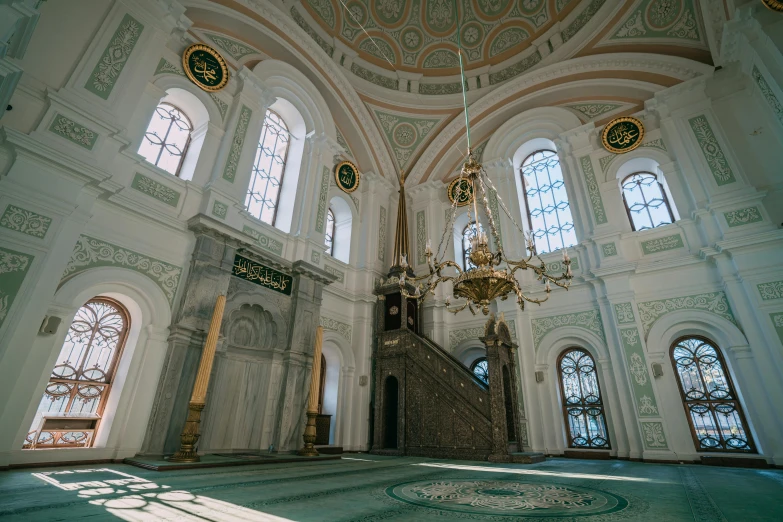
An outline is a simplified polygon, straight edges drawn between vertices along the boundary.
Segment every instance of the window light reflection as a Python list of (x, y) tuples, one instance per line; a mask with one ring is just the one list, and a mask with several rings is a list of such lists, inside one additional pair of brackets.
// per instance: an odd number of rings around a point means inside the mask
[(412, 465), (431, 467), (475, 471), (502, 473), (508, 473), (524, 475), (546, 476), (566, 478), (583, 479), (608, 480), (638, 482), (659, 482), (661, 481), (644, 478), (582, 473), (575, 473), (557, 472), (538, 470), (477, 466), (439, 463), (418, 463)]

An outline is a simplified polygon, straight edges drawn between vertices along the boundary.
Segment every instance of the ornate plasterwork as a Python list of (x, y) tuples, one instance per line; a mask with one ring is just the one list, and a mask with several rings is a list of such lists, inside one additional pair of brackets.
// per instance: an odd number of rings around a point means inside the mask
[(602, 252), (604, 257), (610, 257), (618, 255), (616, 244), (613, 242), (612, 242), (601, 245)]
[(637, 303), (637, 305), (645, 336), (646, 337), (655, 322), (662, 316), (671, 312), (683, 310), (698, 310), (713, 313), (737, 325), (725, 293), (720, 291), (666, 299)]
[(758, 207), (753, 206), (726, 212), (723, 213), (729, 228), (760, 222), (764, 220)]
[(710, 170), (718, 186), (735, 182), (736, 180), (734, 173), (706, 117), (704, 115), (688, 119), (689, 123)]
[(322, 253), (316, 250), (312, 250), (314, 251), (311, 251), (311, 262), (319, 267), (321, 262)]
[(757, 284), (757, 288), (759, 292), (760, 296), (762, 300), (772, 300), (779, 299), (783, 298), (783, 280), (778, 281), (774, 281), (766, 283)]
[[(485, 325), (478, 325), (480, 326), (458, 329), (449, 330), (449, 349), (452, 350), (457, 347), (461, 343), (470, 340), (477, 340), (485, 335)], [(517, 334), (514, 320), (506, 320), (511, 335), (512, 341), (517, 342)]]
[(32, 264), (34, 259), (33, 255), (7, 249), (0, 247), (0, 327), (2, 327), (5, 320), (8, 316), (12, 305)]
[(780, 123), (783, 124), (783, 104), (779, 101), (777, 96), (773, 90), (769, 85), (760, 70), (754, 65), (752, 69), (752, 76), (760, 90), (762, 95), (770, 106), (773, 112)]
[(62, 279), (64, 280), (91, 268), (111, 266), (129, 269), (137, 272), (149, 278), (161, 289), (168, 299), (170, 305), (173, 301), (182, 272), (182, 268), (111, 243), (82, 234), (77, 241), (74, 250), (63, 274)]
[(660, 422), (641, 422), (644, 444), (645, 448), (649, 450), (663, 450), (668, 449), (668, 445), (666, 439), (663, 428), (663, 424)]
[(585, 329), (592, 332), (601, 338), (605, 343), (605, 335), (599, 310), (589, 310), (587, 311), (560, 315), (533, 319), (532, 324), (533, 338), (535, 349), (538, 350), (540, 342), (546, 334), (558, 328), (571, 326)]
[(635, 317), (632, 306), (631, 302), (626, 302), (624, 303), (619, 303), (614, 305), (614, 307), (616, 318), (618, 324), (631, 324), (635, 323)]
[(290, 13), (293, 19), (321, 48), (331, 57), (334, 51), (333, 46), (319, 35), (302, 16), (298, 11), (296, 7), (291, 7)]
[(281, 256), (283, 252), (283, 243), (247, 225), (244, 225), (242, 232), (253, 238), (260, 247)]
[(584, 156), (579, 159), (582, 170), (584, 174), (589, 198), (591, 202), (591, 206), (596, 224), (604, 224), (608, 222), (602, 199), (602, 198), (591, 160), (589, 156)]
[(225, 219), (227, 214), (228, 209), (228, 205), (222, 202), (216, 200), (213, 202), (212, 213), (213, 215), (221, 219)]
[(238, 165), (252, 113), (251, 109), (244, 105), (242, 105), (238, 118), (233, 138), (222, 176), (226, 180), (233, 183), (235, 178)]
[(665, 39), (684, 40), (690, 42), (698, 42), (702, 41), (693, 0), (644, 0), (627, 15), (613, 31), (610, 40), (649, 39)]
[(41, 239), (44, 238), (52, 222), (51, 218), (17, 206), (9, 204), (0, 218), (0, 227), (1, 227)]
[(322, 233), (325, 231), (325, 224), (329, 184), (331, 177), (329, 169), (324, 166), (322, 172), (322, 174), (318, 202), (318, 206), (316, 218), (316, 231)]
[(783, 344), (783, 312), (779, 312), (775, 313), (771, 313), (770, 318), (772, 322), (776, 332), (782, 344)]
[(385, 261), (386, 243), (387, 215), (386, 208), (381, 206), (379, 209), (378, 251), (377, 257), (379, 261), (383, 262)]
[(88, 150), (92, 150), (98, 138), (99, 134), (89, 129), (62, 115), (55, 113), (53, 120), (48, 129), (51, 132), (75, 144)]
[(641, 418), (659, 416), (659, 410), (647, 363), (639, 333), (636, 327), (619, 329), (621, 341), (625, 355), (637, 416)]
[[(172, 74), (184, 77), (187, 77), (179, 64), (174, 64), (163, 58), (161, 58), (154, 72), (154, 75), (167, 74)], [(209, 95), (217, 107), (222, 119), (224, 119), (229, 107), (227, 103), (220, 98), (216, 93), (209, 93)]]
[(370, 107), (397, 165), (400, 170), (406, 169), (416, 153), (447, 116), (445, 115), (433, 118), (420, 118), (408, 114), (383, 110), (374, 107)]
[(641, 246), (644, 255), (648, 255), (655, 254), (675, 249), (684, 248), (684, 244), (681, 235), (679, 233), (640, 242)]
[(350, 146), (338, 127), (335, 127), (336, 136), (336, 140), (340, 146), (345, 152), (349, 157), (353, 158), (355, 157), (350, 148)]
[(613, 103), (592, 102), (590, 103), (568, 104), (564, 106), (577, 112), (587, 120), (591, 120), (610, 112), (617, 110), (625, 104)]
[(336, 277), (336, 282), (344, 283), (345, 279), (345, 273), (342, 271), (332, 266), (325, 264), (323, 269), (328, 273)]
[(177, 191), (168, 187), (163, 184), (158, 182), (151, 178), (140, 173), (136, 173), (130, 187), (163, 203), (173, 207), (177, 207), (181, 194)]
[(224, 51), (235, 60), (239, 61), (246, 56), (254, 54), (262, 54), (258, 50), (252, 47), (234, 39), (223, 35), (209, 33), (205, 32), (206, 37), (213, 42), (220, 50)]
[(323, 327), (324, 329), (336, 332), (350, 342), (352, 339), (352, 326), (332, 318), (320, 316), (319, 321), (319, 325)]
[(425, 211), (421, 210), (416, 213), (416, 233), (417, 255), (417, 264), (426, 264), (426, 257), (425, 252), (427, 235)]
[(144, 28), (143, 24), (127, 13), (123, 18), (87, 81), (85, 89), (105, 100), (109, 97), (136, 44)]
[(561, 35), (564, 42), (566, 42), (572, 38), (580, 29), (586, 25), (604, 4), (606, 0), (592, 0), (582, 12), (562, 31)]
[[(608, 155), (599, 158), (599, 164), (602, 172), (606, 173), (610, 164), (618, 157), (622, 156), (622, 154), (609, 153)], [(649, 140), (641, 144), (639, 148), (654, 148), (662, 151), (667, 152), (665, 144), (661, 138)]]

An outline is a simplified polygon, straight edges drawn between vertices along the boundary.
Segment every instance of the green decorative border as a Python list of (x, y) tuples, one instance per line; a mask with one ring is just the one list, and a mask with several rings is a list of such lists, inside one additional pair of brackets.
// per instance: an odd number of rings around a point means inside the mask
[(760, 295), (761, 299), (765, 301), (779, 299), (783, 298), (783, 280), (761, 283), (756, 285)]
[(107, 100), (137, 43), (144, 28), (144, 25), (127, 13), (123, 18), (111, 39), (109, 44), (104, 51), (84, 87), (89, 91), (102, 99)]
[(92, 130), (79, 124), (72, 120), (56, 112), (53, 119), (48, 129), (51, 132), (87, 150), (91, 151), (97, 141), (99, 134)]
[(604, 257), (610, 257), (618, 255), (618, 251), (614, 242), (603, 244), (601, 246), (602, 252)]
[(782, 344), (783, 344), (783, 312), (770, 313), (770, 318), (772, 322), (776, 332)]
[(396, 90), (398, 90), (399, 83), (397, 79), (393, 79), (384, 75), (376, 73), (365, 68), (354, 62), (351, 65), (350, 71), (357, 76), (367, 81), (385, 88)]
[(561, 34), (564, 43), (570, 40), (580, 29), (586, 25), (604, 4), (606, 0), (593, 0), (571, 23)]
[(588, 193), (591, 203), (594, 217), (597, 224), (604, 224), (608, 222), (600, 191), (591, 160), (589, 156), (584, 156), (579, 159), (581, 167), (585, 176)]
[[(551, 274), (560, 274), (565, 273), (567, 269), (565, 265), (562, 260), (557, 260), (552, 262), (546, 263), (546, 270)], [(571, 267), (572, 271), (579, 270), (580, 266), (578, 256), (571, 256)]]
[(324, 233), (325, 229), (325, 215), (327, 208), (327, 202), (330, 179), (330, 172), (328, 168), (324, 166), (323, 169), (319, 194), (315, 228), (317, 232)]
[(213, 34), (209, 33), (205, 33), (208, 38), (235, 60), (237, 61), (246, 56), (253, 54), (261, 54), (258, 50), (245, 44), (244, 43), (222, 35)]
[(772, 109), (780, 123), (783, 124), (783, 106), (757, 67), (754, 65), (752, 69), (752, 77), (756, 82), (763, 96)]
[(34, 256), (32, 255), (0, 247), (0, 328), (2, 328), (5, 320), (8, 316), (14, 301), (34, 260)]
[(689, 119), (689, 124), (716, 183), (720, 186), (736, 182), (734, 173), (707, 119), (703, 114)]
[(724, 212), (723, 215), (727, 222), (728, 227), (732, 228), (764, 221), (758, 206), (751, 206), (745, 208)]
[(634, 403), (636, 412), (639, 417), (659, 417), (659, 412), (651, 378), (638, 329), (634, 327), (630, 328), (620, 328), (619, 331), (626, 358), (626, 362), (633, 394), (635, 399)]
[(425, 253), (426, 245), (426, 222), (425, 211), (423, 210), (416, 213), (416, 229), (417, 251), (417, 264), (424, 264), (427, 262)]
[(330, 56), (332, 56), (334, 52), (334, 47), (321, 37), (306, 21), (299, 13), (295, 6), (291, 8), (290, 12), (293, 19), (310, 37), (314, 39), (319, 46)]
[(177, 64), (173, 64), (164, 58), (161, 58), (153, 74), (155, 75), (164, 74), (173, 74), (181, 76), (186, 77), (185, 73)]
[(668, 446), (662, 422), (640, 422), (643, 442), (646, 450), (668, 450)]
[(558, 328), (572, 326), (585, 329), (594, 333), (606, 342), (600, 311), (598, 310), (589, 310), (586, 311), (534, 319), (531, 321), (534, 345), (536, 351), (538, 350), (540, 342), (548, 333)]
[(70, 278), (80, 273), (93, 268), (110, 266), (130, 269), (148, 277), (161, 289), (168, 299), (169, 304), (172, 304), (176, 293), (182, 271), (182, 268), (99, 239), (84, 235), (80, 235), (70, 259), (63, 274), (61, 283)]
[(335, 319), (322, 316), (319, 319), (319, 325), (324, 328), (322, 329), (336, 332), (350, 342), (352, 339), (352, 326), (346, 323), (341, 322)]
[(226, 180), (232, 183), (234, 182), (241, 154), (252, 113), (251, 109), (244, 105), (242, 105), (237, 122), (233, 138), (222, 176)]
[(682, 310), (699, 310), (712, 313), (725, 319), (739, 326), (734, 316), (726, 296), (724, 292), (720, 291), (653, 301), (636, 303), (638, 309), (644, 332), (646, 338), (655, 322), (661, 317), (671, 312)]
[[(449, 349), (453, 350), (455, 348), (461, 343), (468, 340), (477, 340), (485, 335), (485, 325), (480, 325), (478, 326), (459, 329), (449, 330)], [(516, 342), (517, 338), (517, 334), (514, 320), (506, 320), (512, 340), (512, 341)]]
[(228, 205), (225, 203), (216, 200), (213, 202), (212, 213), (213, 215), (221, 219), (225, 219), (227, 215)]
[(181, 197), (181, 193), (165, 185), (158, 182), (151, 178), (140, 173), (136, 173), (130, 187), (163, 203), (176, 208)]
[(386, 247), (387, 217), (387, 213), (386, 208), (381, 206), (379, 209), (379, 227), (378, 254), (377, 256), (379, 261), (383, 262), (385, 261)]
[(681, 235), (679, 233), (640, 242), (641, 246), (644, 255), (650, 255), (681, 248), (684, 248), (684, 244)]
[(621, 325), (626, 324), (634, 324), (636, 321), (631, 302), (625, 302), (621, 303), (614, 304), (614, 310), (617, 323)]
[(242, 231), (245, 234), (253, 238), (261, 248), (282, 256), (283, 248), (283, 244), (279, 241), (270, 237), (247, 225), (244, 225)]
[(9, 204), (0, 218), (0, 227), (25, 234), (40, 239), (44, 238), (52, 222), (51, 218), (17, 206)]

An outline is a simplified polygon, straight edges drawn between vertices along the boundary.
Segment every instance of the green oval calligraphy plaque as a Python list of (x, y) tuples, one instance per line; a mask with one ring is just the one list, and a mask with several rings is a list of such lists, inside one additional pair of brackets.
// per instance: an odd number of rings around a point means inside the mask
[(632, 117), (621, 117), (610, 121), (606, 126), (602, 134), (602, 143), (606, 150), (616, 154), (620, 154), (632, 151), (641, 145), (644, 135), (644, 128), (641, 121)]
[(187, 48), (183, 54), (182, 59), (183, 68), (188, 78), (205, 91), (212, 92), (220, 90), (228, 83), (229, 77), (229, 71), (223, 58), (217, 51), (206, 45), (200, 44), (194, 44)]
[(473, 189), (471, 183), (465, 178), (457, 178), (450, 183), (448, 187), (448, 196), (451, 202), (456, 204), (459, 207), (464, 206), (472, 202), (473, 196)]
[(352, 163), (348, 161), (344, 161), (335, 166), (335, 180), (340, 189), (347, 193), (351, 193), (357, 189), (359, 185), (360, 174), (356, 166)]

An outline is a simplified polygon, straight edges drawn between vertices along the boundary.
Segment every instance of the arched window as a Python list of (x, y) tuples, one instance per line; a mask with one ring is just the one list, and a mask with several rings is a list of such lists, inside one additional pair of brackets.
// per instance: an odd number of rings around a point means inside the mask
[(99, 297), (91, 300), (80, 308), (71, 324), (23, 447), (27, 449), (45, 448), (82, 447), (91, 446), (110, 392), (117, 365), (125, 343), (129, 327), (129, 315), (122, 305), (109, 298)]
[(266, 223), (274, 226), (276, 217), (289, 146), (290, 134), (284, 120), (276, 113), (267, 109), (253, 166), (246, 202), (247, 209), (255, 217)]
[(675, 341), (670, 354), (677, 373), (682, 398), (696, 447), (698, 451), (726, 451), (755, 452), (753, 442), (745, 420), (741, 406), (719, 350), (711, 343), (705, 339), (697, 337), (686, 337)]
[(190, 142), (193, 125), (187, 116), (178, 108), (166, 102), (159, 104), (154, 112), (138, 152), (148, 162), (161, 168), (174, 175), (178, 176), (182, 162)]
[(464, 227), (462, 234), (462, 264), (464, 271), (475, 267), (470, 259), (470, 255), (473, 249), (473, 243), (482, 227), (476, 225), (476, 221), (469, 223)]
[(564, 417), (568, 428), (568, 439), (569, 447), (576, 448), (610, 448), (605, 419), (604, 410), (595, 363), (592, 357), (585, 350), (574, 348), (565, 351), (560, 357), (558, 363), (558, 368), (561, 384), (562, 404)]
[(534, 236), (535, 245), (538, 253), (545, 253), (575, 245), (577, 241), (570, 207), (558, 156), (554, 150), (543, 149), (532, 153), (524, 160), (520, 169), (523, 183), (529, 226)]
[(653, 228), (674, 222), (674, 217), (663, 186), (656, 174), (649, 172), (636, 172), (624, 178), (621, 185), (625, 207), (633, 230), (641, 230)]
[(329, 255), (334, 256), (335, 228), (335, 216), (333, 211), (331, 207), (330, 207), (327, 212), (326, 228), (325, 239), (326, 251)]
[(488, 363), (486, 357), (480, 357), (473, 362), (470, 368), (471, 372), (479, 379), (488, 385), (489, 376), (488, 369)]

